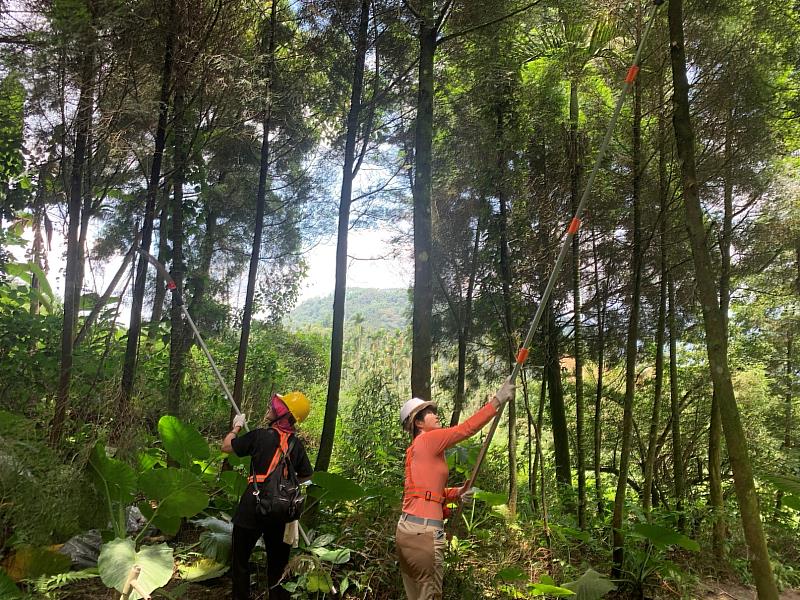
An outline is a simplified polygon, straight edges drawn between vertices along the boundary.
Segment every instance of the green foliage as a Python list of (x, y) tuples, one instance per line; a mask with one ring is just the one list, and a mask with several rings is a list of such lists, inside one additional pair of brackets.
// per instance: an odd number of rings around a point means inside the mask
[(80, 531), (81, 525), (91, 526), (97, 499), (89, 495), (79, 459), (72, 464), (64, 464), (40, 436), (42, 432), (33, 427), (31, 420), (23, 416), (0, 410), (0, 504), (3, 508), (0, 512), (0, 523), (3, 533), (0, 537), (0, 547), (26, 544), (40, 546), (51, 543), (53, 539), (63, 540)]
[(210, 453), (208, 445), (206, 441), (195, 428), (182, 422), (176, 417), (169, 415), (165, 415), (158, 421), (158, 431), (163, 444), (168, 454), (180, 464), (185, 467), (191, 466), (194, 460), (204, 460), (208, 458)]
[(565, 583), (562, 587), (572, 590), (575, 594), (575, 600), (598, 600), (610, 592), (617, 588), (611, 581), (594, 570), (590, 568), (577, 580), (572, 582)]
[(232, 545), (232, 535), (233, 525), (230, 521), (226, 521), (215, 517), (207, 517), (193, 522), (204, 529), (199, 537), (199, 549), (205, 556), (220, 564), (228, 564)]
[(125, 518), (124, 509), (133, 499), (136, 489), (136, 474), (128, 465), (121, 461), (107, 456), (105, 446), (99, 441), (94, 447), (90, 456), (87, 466), (89, 474), (98, 492), (105, 500), (108, 512), (116, 537), (125, 537)]
[(10, 600), (14, 600), (22, 597), (22, 594), (14, 582), (7, 574), (4, 569), (0, 569), (0, 597)]
[(311, 492), (319, 497), (321, 501), (328, 501), (332, 502), (341, 501), (350, 501), (359, 499), (365, 496), (365, 491), (360, 486), (348, 479), (337, 474), (323, 471), (316, 471), (312, 477), (312, 483), (319, 487), (319, 492)]
[[(121, 592), (131, 570), (135, 564), (142, 568), (138, 580), (143, 590), (148, 593), (166, 585), (171, 579), (173, 571), (173, 550), (165, 543), (144, 547), (137, 552), (133, 540), (128, 538), (113, 540), (103, 545), (98, 561), (98, 570), (103, 583), (107, 586)], [(136, 600), (141, 597), (134, 591), (130, 600)]]
[(48, 597), (49, 593), (77, 582), (92, 579), (99, 577), (98, 569), (94, 567), (77, 571), (69, 571), (48, 576), (41, 576), (33, 581), (33, 587), (35, 591)]

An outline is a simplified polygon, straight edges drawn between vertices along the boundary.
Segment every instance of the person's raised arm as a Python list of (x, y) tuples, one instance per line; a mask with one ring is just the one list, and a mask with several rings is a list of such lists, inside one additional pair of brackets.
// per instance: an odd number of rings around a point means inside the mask
[(425, 435), (421, 442), (427, 445), (428, 449), (435, 453), (442, 452), (477, 433), (483, 427), (495, 416), (502, 406), (514, 397), (515, 385), (508, 377), (501, 387), (489, 402), (462, 423), (453, 427), (429, 431)]

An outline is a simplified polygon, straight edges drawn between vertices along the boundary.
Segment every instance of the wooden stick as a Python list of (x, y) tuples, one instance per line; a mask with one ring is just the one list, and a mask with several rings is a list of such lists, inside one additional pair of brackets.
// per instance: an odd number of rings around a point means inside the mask
[(141, 571), (141, 567), (134, 565), (131, 569), (129, 573), (122, 591), (121, 595), (120, 600), (129, 600), (130, 593), (133, 589), (134, 582), (136, 582)]

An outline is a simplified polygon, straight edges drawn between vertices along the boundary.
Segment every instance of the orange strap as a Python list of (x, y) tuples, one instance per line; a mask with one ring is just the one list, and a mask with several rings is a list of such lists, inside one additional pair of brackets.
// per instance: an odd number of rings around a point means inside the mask
[(275, 469), (282, 455), (288, 454), (288, 443), (290, 434), (276, 429), (280, 437), (279, 442), (279, 446), (274, 453), (266, 474), (256, 474), (255, 479), (252, 475), (248, 477), (248, 483), (253, 483), (254, 478), (256, 483), (261, 483), (265, 482)]
[(406, 456), (405, 467), (411, 487), (404, 490), (404, 494), (409, 496), (444, 505), (448, 499), (444, 496), (433, 492), (424, 488), (419, 488), (414, 485), (411, 467), (411, 457), (413, 442), (406, 452)]

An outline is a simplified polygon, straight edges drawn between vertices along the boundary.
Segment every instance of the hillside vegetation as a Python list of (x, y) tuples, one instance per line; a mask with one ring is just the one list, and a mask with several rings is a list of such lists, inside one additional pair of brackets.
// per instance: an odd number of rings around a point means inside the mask
[[(346, 299), (345, 318), (347, 322), (360, 323), (365, 330), (400, 329), (408, 325), (410, 306), (407, 289), (397, 289), (351, 288), (347, 290)], [(320, 327), (327, 328), (331, 327), (333, 294), (327, 296), (308, 299), (300, 303), (286, 318), (287, 326), (293, 330)]]

